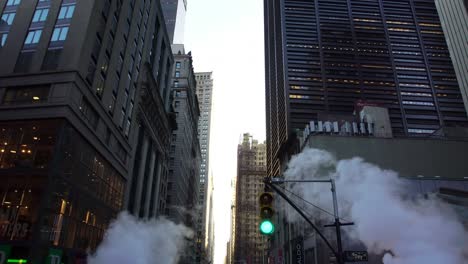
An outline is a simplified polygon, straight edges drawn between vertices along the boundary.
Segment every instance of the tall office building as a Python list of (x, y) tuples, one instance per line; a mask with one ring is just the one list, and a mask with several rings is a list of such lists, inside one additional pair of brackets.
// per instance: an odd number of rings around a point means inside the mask
[(161, 2), (165, 19), (166, 25), (171, 43), (178, 44), (184, 44), (185, 23), (185, 19), (187, 10), (187, 0), (161, 0)]
[(235, 217), (234, 221), (235, 228), (233, 237), (231, 237), (231, 243), (233, 243), (233, 259), (232, 263), (264, 263), (264, 257), (267, 238), (263, 235), (261, 235), (258, 229), (259, 225), (259, 213), (260, 209), (259, 202), (259, 196), (264, 190), (264, 185), (263, 181), (266, 174), (266, 148), (265, 144), (260, 144), (247, 133), (243, 135), (243, 142), (238, 146), (237, 161), (237, 173), (235, 197)]
[(287, 149), (296, 129), (303, 129), (310, 120), (317, 120), (321, 114), (352, 114), (358, 100), (388, 108), (393, 136), (426, 136), (445, 126), (466, 126), (468, 121), (462, 98), (436, 8), (433, 0), (265, 0), (264, 4), (265, 34), (266, 100), (268, 164), (268, 175), (280, 174), (280, 159)]
[(172, 95), (173, 93), (173, 107), (176, 114), (177, 129), (172, 132), (171, 148), (170, 155), (170, 168), (168, 181), (166, 214), (172, 219), (179, 223), (183, 223), (190, 227), (194, 227), (194, 220), (189, 212), (195, 209), (198, 191), (199, 179), (199, 171), (201, 154), (198, 136), (198, 122), (200, 114), (196, 92), (196, 83), (192, 63), (192, 58), (190, 53), (186, 55), (183, 44), (173, 44), (172, 46), (174, 55), (175, 65), (173, 72)]
[[(126, 207), (136, 215), (148, 217), (155, 216), (159, 207), (158, 186), (149, 181), (155, 175), (149, 172), (157, 160), (163, 174), (167, 161), (148, 154), (152, 140), (146, 136), (138, 148), (136, 142), (140, 135), (149, 135), (147, 128), (152, 127), (157, 134), (156, 139), (163, 137), (162, 153), (169, 152), (170, 129), (168, 71), (172, 66), (172, 56), (163, 20), (159, 1), (139, 1), (13, 0), (0, 0), (1, 23), (0, 68), (0, 172), (2, 180), (0, 187), (0, 237), (1, 251), (10, 254), (5, 258), (43, 264), (52, 259), (58, 263), (75, 263), (85, 260), (87, 251), (94, 250), (101, 240), (110, 220)], [(132, 173), (134, 167), (143, 163), (136, 174)], [(137, 183), (135, 189), (129, 188), (131, 183)], [(142, 154), (135, 160), (135, 152)]]
[[(196, 95), (196, 84), (191, 53), (186, 53), (183, 44), (173, 44), (172, 48), (174, 55), (175, 66), (172, 75), (172, 105), (176, 115), (177, 129), (173, 130), (172, 134), (170, 154), (170, 163), (168, 179), (166, 206), (166, 214), (169, 218), (177, 223), (182, 223), (192, 229), (196, 227), (197, 220), (194, 214), (197, 204), (199, 180), (199, 172), (201, 155), (198, 134), (198, 123), (200, 112)], [(197, 251), (197, 243), (192, 240), (187, 244), (187, 248), (181, 257), (180, 263), (196, 263)]]
[(198, 221), (196, 231), (197, 229), (197, 240), (200, 247), (206, 249), (206, 241), (208, 237), (206, 233), (208, 230), (206, 217), (208, 214), (207, 199), (209, 196), (208, 182), (209, 164), (209, 149), (210, 137), (211, 115), (212, 104), (213, 86), (212, 72), (199, 72), (195, 74), (197, 85), (197, 95), (201, 112), (200, 113), (200, 117), (198, 125), (198, 133), (201, 151), (201, 157), (200, 174), (198, 196), (197, 200), (199, 209), (197, 213), (197, 217)]
[(458, 82), (459, 82), (462, 95), (465, 103), (465, 107), (468, 113), (468, 0), (453, 0), (449, 1), (439, 0), (435, 0), (436, 5), (444, 32), (447, 38), (447, 43), (455, 70)]

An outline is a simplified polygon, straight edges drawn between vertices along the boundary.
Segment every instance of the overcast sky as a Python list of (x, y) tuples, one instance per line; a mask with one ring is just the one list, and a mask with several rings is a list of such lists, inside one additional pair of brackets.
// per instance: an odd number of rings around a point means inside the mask
[(263, 23), (263, 0), (188, 0), (185, 34), (185, 48), (187, 52), (192, 50), (195, 72), (208, 71), (213, 71), (214, 86), (210, 149), (210, 168), (213, 174), (215, 187), (214, 202), (215, 228), (215, 264), (223, 264), (226, 252), (226, 244), (229, 238), (231, 194), (231, 181), (236, 175), (236, 164), (237, 145), (243, 133), (251, 133), (257, 139), (261, 141), (265, 140), (265, 111), (264, 60)]

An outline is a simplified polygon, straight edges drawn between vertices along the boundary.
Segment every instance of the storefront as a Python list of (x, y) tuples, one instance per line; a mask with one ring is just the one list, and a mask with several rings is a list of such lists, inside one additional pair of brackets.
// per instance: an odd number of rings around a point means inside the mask
[(102, 239), (109, 222), (122, 209), (125, 184), (124, 178), (64, 120), (42, 120), (40, 121), (28, 121), (0, 123), (0, 264), (7, 263), (86, 263), (86, 250), (94, 250)]

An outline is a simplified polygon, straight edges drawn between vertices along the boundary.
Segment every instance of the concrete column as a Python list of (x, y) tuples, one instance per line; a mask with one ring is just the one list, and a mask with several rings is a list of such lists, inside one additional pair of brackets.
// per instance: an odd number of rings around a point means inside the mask
[(135, 214), (138, 215), (141, 205), (141, 200), (143, 184), (144, 175), (146, 164), (149, 142), (147, 135), (143, 135), (143, 142), (140, 154), (140, 160), (137, 179), (135, 179), (137, 184), (134, 202), (134, 206), (133, 206)]
[(154, 207), (152, 215), (156, 216), (159, 208), (159, 200), (161, 183), (162, 163), (160, 159), (163, 157), (159, 156), (157, 164), (157, 168), (155, 171), (154, 179), (156, 182), (155, 186), (155, 190), (153, 199), (155, 204)]
[(150, 211), (151, 197), (152, 199), (151, 194), (154, 178), (154, 172), (156, 157), (156, 153), (153, 151), (151, 151), (150, 163), (149, 163), (148, 178), (147, 186), (144, 186), (144, 188), (147, 188), (144, 207), (144, 217), (147, 218), (150, 216), (149, 209)]

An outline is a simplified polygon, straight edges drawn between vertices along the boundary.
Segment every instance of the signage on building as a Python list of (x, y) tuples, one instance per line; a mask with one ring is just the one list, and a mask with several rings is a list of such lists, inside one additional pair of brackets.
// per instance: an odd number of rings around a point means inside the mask
[(61, 264), (62, 252), (63, 254), (62, 250), (50, 248), (49, 250), (49, 254), (46, 261), (46, 264)]
[(30, 228), (30, 224), (26, 222), (8, 222), (0, 225), (0, 237), (6, 239), (4, 240), (8, 240), (25, 239), (26, 238), (29, 232)]
[(368, 261), (368, 252), (366, 251), (345, 251), (344, 254), (344, 258), (345, 262), (357, 262)]
[(11, 246), (5, 245), (0, 245), (0, 264), (6, 264), (8, 259), (11, 252)]
[(293, 263), (298, 264), (303, 264), (305, 263), (304, 244), (304, 240), (302, 236), (301, 236), (299, 237), (298, 237), (292, 241), (293, 249), (292, 247), (293, 252), (292, 257), (293, 255)]

